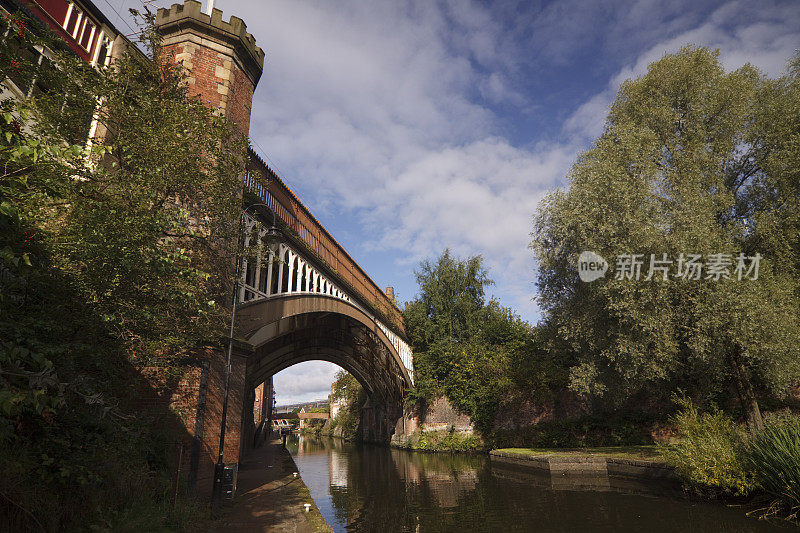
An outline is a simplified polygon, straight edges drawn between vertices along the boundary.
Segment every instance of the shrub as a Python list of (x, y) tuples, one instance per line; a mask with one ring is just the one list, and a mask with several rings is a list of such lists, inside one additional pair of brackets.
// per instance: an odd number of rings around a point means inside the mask
[(431, 451), (443, 451), (458, 452), (475, 451), (480, 449), (484, 446), (481, 440), (476, 434), (466, 434), (456, 431), (451, 426), (450, 430), (432, 431), (422, 431), (416, 432), (401, 446), (409, 449)]
[(689, 485), (697, 490), (740, 495), (748, 494), (755, 486), (754, 475), (749, 471), (746, 454), (747, 442), (745, 433), (725, 414), (716, 410), (701, 414), (688, 399), (682, 399), (678, 401), (682, 408), (674, 418), (674, 423), (678, 431), (680, 440), (675, 445), (661, 445), (660, 450), (664, 458)]
[(783, 507), (795, 518), (800, 510), (800, 424), (788, 420), (781, 424), (771, 426), (760, 432), (752, 439), (749, 449), (748, 462), (755, 475), (756, 482), (765, 492), (774, 498), (774, 507)]
[(780, 410), (765, 413), (764, 418), (765, 427), (785, 427), (789, 426), (793, 427), (795, 426), (800, 427), (800, 417), (789, 408), (785, 408)]

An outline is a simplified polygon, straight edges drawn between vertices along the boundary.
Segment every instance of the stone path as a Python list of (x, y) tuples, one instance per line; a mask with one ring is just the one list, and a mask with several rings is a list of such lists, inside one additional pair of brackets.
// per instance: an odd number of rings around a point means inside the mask
[[(221, 520), (217, 532), (282, 532), (303, 533), (321, 531), (331, 531), (320, 514), (300, 476), (294, 477), (293, 473), (298, 471), (290, 453), (281, 446), (280, 440), (275, 439), (252, 451), (239, 467), (237, 494), (233, 507), (227, 511)], [(312, 504), (309, 512), (304, 511), (304, 503)]]

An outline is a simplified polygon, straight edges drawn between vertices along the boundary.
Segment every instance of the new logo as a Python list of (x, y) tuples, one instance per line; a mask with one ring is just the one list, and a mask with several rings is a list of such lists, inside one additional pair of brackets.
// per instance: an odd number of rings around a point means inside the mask
[(579, 255), (578, 262), (578, 270), (580, 279), (584, 282), (592, 282), (604, 276), (608, 269), (608, 263), (602, 256), (591, 251), (584, 251)]

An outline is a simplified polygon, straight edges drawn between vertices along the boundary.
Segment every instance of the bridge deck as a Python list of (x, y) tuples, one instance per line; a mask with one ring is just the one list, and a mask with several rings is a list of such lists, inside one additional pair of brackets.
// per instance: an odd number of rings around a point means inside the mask
[(323, 262), (347, 285), (351, 287), (359, 299), (383, 316), (390, 327), (401, 336), (405, 336), (402, 315), (396, 305), (353, 259), (314, 216), (311, 212), (291, 191), (275, 172), (251, 149), (244, 182), (246, 189), (256, 196), (272, 210), (314, 253)]

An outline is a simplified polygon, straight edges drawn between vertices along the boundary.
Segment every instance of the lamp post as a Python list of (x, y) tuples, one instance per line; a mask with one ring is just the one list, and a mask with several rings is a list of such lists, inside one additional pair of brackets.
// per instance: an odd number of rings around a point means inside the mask
[[(226, 359), (224, 395), (221, 418), (218, 460), (215, 467), (212, 496), (212, 509), (216, 511), (221, 504), (223, 479), (225, 475), (225, 466), (223, 461), (227, 415), (229, 399), (232, 355), (234, 340), (234, 330), (238, 300), (242, 261), (242, 249), (244, 245), (244, 234), (243, 227), (248, 210), (258, 207), (270, 207), (264, 203), (250, 205), (243, 209), (240, 217), (236, 256), (236, 267), (232, 298), (232, 308)], [(273, 222), (264, 236), (270, 249), (274, 249), (282, 238), (281, 230), (276, 226), (276, 218), (273, 210)]]

